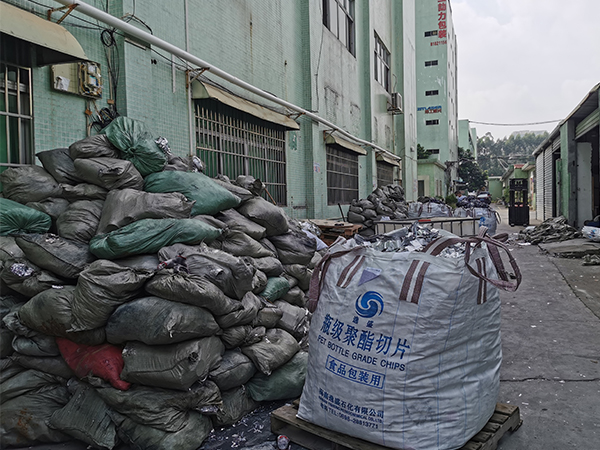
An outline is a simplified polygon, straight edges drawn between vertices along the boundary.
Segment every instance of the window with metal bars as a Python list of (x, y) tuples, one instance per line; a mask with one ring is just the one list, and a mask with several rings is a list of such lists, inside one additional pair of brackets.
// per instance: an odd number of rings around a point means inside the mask
[(377, 161), (377, 179), (378, 187), (381, 187), (394, 184), (394, 178), (393, 176), (394, 166), (385, 162), (381, 161)]
[(197, 156), (202, 159), (206, 167), (205, 173), (212, 177), (222, 173), (234, 181), (239, 175), (250, 175), (266, 184), (265, 199), (276, 202), (279, 206), (285, 206), (287, 202), (285, 142), (285, 128), (259, 119), (213, 100), (201, 100), (196, 103), (196, 128)]
[(32, 79), (28, 45), (3, 33), (2, 35), (0, 53), (2, 59), (0, 63), (0, 171), (7, 167), (33, 163), (34, 159), (33, 138)]
[(350, 204), (353, 199), (358, 199), (358, 154), (328, 145), (326, 150), (327, 166), (327, 196), (329, 205), (342, 204)]

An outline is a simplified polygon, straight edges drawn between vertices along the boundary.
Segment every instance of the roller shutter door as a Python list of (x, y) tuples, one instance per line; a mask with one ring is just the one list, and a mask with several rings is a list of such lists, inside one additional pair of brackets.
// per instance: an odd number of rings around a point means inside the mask
[(553, 202), (554, 181), (553, 158), (553, 148), (547, 148), (544, 152), (544, 211), (543, 220), (553, 217), (553, 208), (554, 200)]
[(537, 155), (536, 160), (536, 206), (536, 217), (539, 219), (543, 219), (544, 215), (544, 178), (545, 174), (544, 169), (544, 152), (542, 151)]

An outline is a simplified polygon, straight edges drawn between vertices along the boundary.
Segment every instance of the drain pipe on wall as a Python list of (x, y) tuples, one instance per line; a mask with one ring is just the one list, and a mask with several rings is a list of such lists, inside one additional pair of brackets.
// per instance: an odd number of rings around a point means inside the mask
[[(400, 162), (400, 157), (373, 143), (356, 137), (334, 124), (311, 112), (260, 89), (208, 63), (186, 51), (115, 17), (80, 0), (54, 0), (65, 6), (74, 5), (76, 11), (100, 21), (106, 24), (176, 56), (233, 84), (272, 102), (308, 117), (327, 127), (351, 140), (363, 145), (372, 147), (377, 152), (384, 153)], [(187, 45), (187, 26), (186, 28), (186, 47)], [(186, 9), (186, 21), (187, 19), (187, 7)], [(195, 132), (193, 140), (195, 142)]]

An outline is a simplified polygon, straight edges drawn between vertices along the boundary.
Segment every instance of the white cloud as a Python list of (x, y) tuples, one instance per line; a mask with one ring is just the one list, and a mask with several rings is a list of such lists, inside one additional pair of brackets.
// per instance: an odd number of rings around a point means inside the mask
[[(453, 18), (458, 44), (459, 117), (476, 121), (500, 123), (523, 123), (562, 119), (571, 112), (593, 86), (600, 81), (600, 49), (597, 23), (600, 16), (600, 0), (572, 0), (568, 3), (560, 0), (457, 0), (452, 2)], [(476, 125), (480, 136), (490, 130), (496, 138), (508, 135), (513, 131), (523, 129), (537, 130), (542, 129), (553, 130), (555, 123), (541, 126), (496, 127)]]

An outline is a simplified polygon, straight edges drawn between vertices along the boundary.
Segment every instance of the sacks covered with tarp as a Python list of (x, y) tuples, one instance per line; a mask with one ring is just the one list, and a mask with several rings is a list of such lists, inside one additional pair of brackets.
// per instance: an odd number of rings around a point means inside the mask
[(94, 256), (89, 251), (88, 246), (83, 243), (62, 238), (56, 235), (49, 234), (37, 234), (21, 235), (16, 238), (16, 242), (26, 255), (27, 259), (39, 266), (65, 278), (76, 278), (86, 265), (95, 260)]
[(145, 290), (150, 294), (170, 300), (205, 308), (217, 315), (223, 315), (243, 308), (240, 301), (229, 298), (215, 285), (201, 275), (188, 274), (184, 272), (177, 272), (167, 269), (163, 269), (156, 273), (154, 277), (146, 283)]
[(160, 219), (167, 218), (176, 219), (189, 218), (194, 203), (189, 201), (181, 194), (177, 193), (157, 194), (140, 191), (133, 189), (111, 190), (107, 196), (101, 215), (102, 215), (97, 231), (98, 235), (114, 231), (141, 219)]
[(245, 386), (250, 396), (256, 401), (271, 401), (297, 398), (301, 395), (305, 380), (308, 357), (308, 353), (300, 351), (288, 362), (276, 370), (269, 376), (259, 373), (254, 376)]
[(290, 229), (287, 233), (275, 236), (271, 236), (269, 240), (277, 249), (278, 256), (280, 260), (284, 265), (297, 264), (307, 265), (311, 260), (316, 250), (316, 241), (305, 234), (302, 230), (294, 229)]
[(220, 235), (220, 231), (200, 221), (189, 219), (143, 219), (109, 233), (95, 236), (90, 242), (90, 251), (99, 258), (116, 259), (138, 254), (155, 253), (161, 248), (175, 243), (196, 244), (203, 242), (211, 242)]
[(290, 285), (287, 279), (282, 277), (270, 277), (267, 281), (267, 285), (260, 295), (264, 298), (270, 302), (274, 302), (279, 299), (289, 291)]
[(142, 297), (120, 305), (111, 316), (106, 326), (107, 341), (111, 343), (118, 344), (133, 340), (142, 342), (148, 345), (157, 345), (170, 344), (217, 334), (221, 330), (208, 310), (194, 306), (163, 299), (158, 297)]
[(273, 236), (283, 234), (287, 232), (289, 227), (288, 221), (283, 209), (265, 200), (261, 197), (254, 197), (241, 205), (238, 210), (242, 215), (264, 227), (266, 231), (267, 236)]
[(109, 192), (106, 188), (92, 184), (84, 183), (76, 185), (61, 185), (63, 198), (71, 202), (79, 200), (104, 200)]
[(121, 158), (131, 161), (143, 177), (152, 173), (162, 171), (167, 163), (167, 158), (163, 151), (159, 148), (148, 129), (145, 126), (143, 122), (121, 116), (112, 121), (107, 127), (102, 130), (110, 142), (121, 151)]
[(73, 160), (70, 155), (68, 148), (59, 148), (57, 149), (44, 151), (36, 153), (37, 158), (40, 160), (44, 168), (58, 183), (71, 184), (77, 184), (83, 180), (77, 175)]
[(0, 180), (4, 197), (23, 204), (30, 202), (37, 202), (45, 199), (49, 197), (60, 197), (62, 189), (53, 177), (42, 167), (31, 165), (12, 167), (5, 169), (0, 175)]
[(68, 388), (72, 395), (67, 404), (62, 408), (54, 412), (48, 422), (49, 426), (73, 437), (95, 448), (106, 449), (110, 450), (118, 444), (118, 439), (115, 425), (108, 414), (110, 409), (90, 386), (72, 379), (69, 383)]
[(113, 410), (141, 424), (168, 432), (177, 432), (188, 424), (191, 410), (203, 413), (214, 413), (218, 407), (222, 404), (220, 391), (216, 384), (210, 381), (195, 385), (185, 392), (168, 389), (135, 385), (125, 392), (106, 385), (96, 386), (96, 392), (106, 403)]
[(117, 426), (118, 434), (122, 441), (126, 443), (136, 450), (194, 450), (198, 449), (209, 435), (212, 430), (212, 424), (210, 418), (191, 410), (187, 424), (179, 431), (170, 433), (153, 427), (143, 425), (123, 415), (113, 412), (110, 413), (113, 421)]
[(33, 330), (35, 330), (50, 336), (61, 337), (67, 338), (78, 343), (88, 345), (99, 345), (105, 341), (105, 333), (103, 328), (90, 329), (86, 331), (71, 332), (70, 328), (73, 320), (72, 305), (75, 292), (75, 286), (65, 286), (57, 288), (50, 288), (38, 294), (32, 298), (21, 307), (19, 311), (19, 317), (22, 324)]
[(73, 318), (71, 330), (76, 331), (89, 330), (104, 326), (115, 309), (120, 305), (134, 298), (138, 295), (146, 281), (153, 275), (153, 271), (128, 268), (107, 260), (97, 260), (80, 273), (72, 302), (72, 310)]
[(31, 233), (46, 233), (52, 224), (51, 216), (32, 208), (23, 205), (17, 202), (4, 198), (0, 198), (0, 235)]
[[(315, 269), (311, 283), (311, 307), (315, 308), (309, 340), (310, 349), (307, 376), (297, 417), (315, 424), (327, 423), (329, 429), (394, 448), (419, 448), (458, 449), (483, 428), (494, 411), (498, 395), (501, 358), (500, 323), (500, 300), (496, 286), (515, 291), (521, 279), (520, 272), (507, 248), (488, 238), (461, 238), (452, 235), (433, 240), (422, 252), (384, 252), (349, 241), (335, 244)], [(374, 416), (346, 408), (338, 410), (323, 408), (323, 404), (334, 405), (336, 399), (346, 399), (352, 391), (352, 403), (375, 412)], [(498, 249), (505, 250), (518, 281), (510, 284), (504, 270), (498, 272)], [(464, 257), (444, 257), (444, 249), (457, 244), (465, 245)], [(339, 412), (356, 414), (356, 418), (369, 426), (353, 424), (340, 417)], [(329, 398), (324, 398), (322, 390), (327, 390)]]
[(102, 212), (104, 201), (100, 200), (80, 200), (72, 203), (58, 218), (56, 225), (58, 235), (64, 238), (80, 242), (87, 243), (95, 236)]
[(167, 171), (150, 174), (146, 177), (144, 185), (144, 190), (148, 192), (161, 193), (179, 192), (189, 199), (196, 202), (192, 210), (192, 215), (207, 214), (215, 214), (221, 211), (238, 206), (240, 202), (240, 199), (216, 183), (210, 178), (199, 172), (185, 172)]
[(5, 261), (4, 266), (0, 274), (0, 277), (9, 288), (25, 296), (30, 298), (54, 286), (62, 286), (65, 282), (50, 272), (42, 269), (32, 263), (25, 258), (17, 258)]
[(241, 386), (251, 379), (256, 372), (256, 368), (250, 359), (238, 350), (229, 350), (224, 353), (220, 366), (209, 373), (209, 378), (218, 386), (221, 391), (226, 391)]
[(234, 209), (229, 209), (220, 212), (216, 217), (218, 219), (224, 222), (232, 230), (240, 231), (246, 234), (255, 240), (259, 240), (266, 237), (266, 228), (247, 218)]
[(127, 390), (131, 385), (127, 381), (123, 381), (122, 372), (124, 363), (121, 348), (113, 345), (107, 344), (92, 346), (77, 344), (67, 339), (61, 338), (55, 338), (61, 354), (69, 366), (79, 378), (85, 378), (89, 376), (97, 376), (107, 381), (114, 387), (121, 390)]
[(31, 446), (41, 443), (56, 443), (71, 440), (69, 436), (48, 426), (47, 422), (53, 413), (64, 406), (68, 402), (69, 394), (65, 386), (55, 383), (50, 383), (43, 388), (2, 403), (2, 413), (0, 417), (0, 444), (1, 448)]
[(234, 326), (250, 324), (255, 318), (262, 306), (262, 302), (256, 295), (251, 292), (247, 292), (242, 299), (241, 302), (243, 309), (232, 312), (222, 316), (217, 316), (216, 321), (222, 329), (229, 328)]
[(222, 392), (223, 405), (216, 415), (212, 417), (213, 425), (216, 427), (221, 427), (234, 424), (247, 414), (248, 414), (258, 407), (258, 404), (248, 395), (244, 386), (243, 386)]
[(155, 346), (151, 346), (135, 341), (128, 342), (122, 353), (125, 365), (121, 377), (129, 382), (178, 390), (186, 390), (197, 381), (203, 381), (211, 370), (218, 366), (225, 348), (219, 338), (214, 336), (196, 339), (174, 344)]
[(91, 158), (100, 157), (119, 158), (119, 150), (112, 145), (105, 134), (98, 134), (100, 135), (89, 136), (70, 145), (68, 149), (70, 157), (74, 160), (77, 158)]
[(100, 157), (98, 158), (79, 158), (74, 161), (78, 176), (90, 183), (108, 190), (130, 188), (142, 190), (143, 186), (143, 179), (140, 173), (130, 161), (113, 158)]
[(273, 371), (287, 362), (300, 350), (300, 346), (294, 337), (284, 330), (275, 328), (267, 330), (266, 335), (261, 341), (255, 344), (242, 348), (242, 352), (250, 358), (259, 371), (266, 375), (270, 375)]

